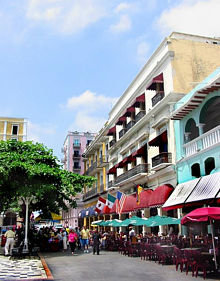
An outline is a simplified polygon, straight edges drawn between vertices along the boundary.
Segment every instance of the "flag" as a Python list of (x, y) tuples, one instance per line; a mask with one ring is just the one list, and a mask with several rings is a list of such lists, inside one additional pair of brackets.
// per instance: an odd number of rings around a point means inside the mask
[(126, 197), (127, 196), (123, 193), (119, 191), (117, 191), (116, 198), (117, 199), (116, 204), (116, 213), (121, 214), (122, 210)]
[(136, 190), (136, 201), (139, 206), (140, 203), (140, 193), (142, 192), (143, 188), (139, 185), (137, 185)]
[(116, 199), (116, 197), (115, 197), (110, 194), (108, 194), (106, 202), (105, 211), (105, 213), (110, 213), (111, 208), (112, 208), (114, 203)]
[(95, 211), (99, 214), (100, 214), (106, 203), (106, 199), (105, 199), (101, 197), (100, 196), (96, 205)]

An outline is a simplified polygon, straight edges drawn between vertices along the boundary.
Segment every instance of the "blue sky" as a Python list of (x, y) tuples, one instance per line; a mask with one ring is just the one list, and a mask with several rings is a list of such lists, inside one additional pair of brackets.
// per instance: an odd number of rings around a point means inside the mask
[(220, 0), (214, 0), (95, 0), (0, 0), (0, 93), (1, 99), (0, 116), (17, 117), (24, 117), (29, 120), (28, 133), (31, 140), (42, 142), (54, 150), (55, 156), (62, 157), (60, 150), (68, 130), (88, 131), (95, 132), (99, 130), (107, 119), (109, 111), (116, 100), (125, 90), (163, 39), (173, 31), (187, 32), (194, 34), (214, 36), (220, 36), (220, 18), (218, 14), (220, 9)]

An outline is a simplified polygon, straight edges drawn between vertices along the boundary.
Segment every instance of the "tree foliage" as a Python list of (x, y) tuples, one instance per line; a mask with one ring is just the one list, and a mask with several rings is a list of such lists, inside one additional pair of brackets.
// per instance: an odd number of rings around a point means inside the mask
[(76, 203), (74, 197), (76, 193), (81, 192), (84, 185), (91, 186), (96, 179), (92, 177), (87, 177), (63, 170), (61, 165), (58, 163), (58, 159), (53, 155), (53, 151), (51, 149), (47, 149), (43, 144), (28, 142), (23, 142), (12, 140), (0, 141), (0, 211), (6, 210), (21, 198), (31, 197), (35, 199), (35, 203), (31, 205), (32, 210), (41, 210), (45, 213), (48, 213), (49, 211), (58, 212), (60, 208), (67, 209), (68, 205), (75, 207)]

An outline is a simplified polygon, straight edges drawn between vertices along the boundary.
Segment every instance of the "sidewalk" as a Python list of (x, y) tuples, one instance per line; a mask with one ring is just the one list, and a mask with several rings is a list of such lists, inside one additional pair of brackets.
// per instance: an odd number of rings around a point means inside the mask
[(0, 247), (0, 280), (8, 280), (6, 281), (13, 280), (13, 281), (17, 280), (21, 281), (22, 280), (34, 280), (38, 281), (43, 280), (53, 280), (53, 278), (51, 274), (43, 257), (29, 257), (20, 259), (16, 258), (9, 257), (4, 256), (4, 248)]

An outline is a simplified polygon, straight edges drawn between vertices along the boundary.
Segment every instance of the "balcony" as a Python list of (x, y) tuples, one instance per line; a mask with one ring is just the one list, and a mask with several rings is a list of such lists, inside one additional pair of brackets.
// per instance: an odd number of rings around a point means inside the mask
[(113, 181), (109, 181), (108, 184), (108, 189), (114, 186), (114, 181), (112, 180)]
[(90, 190), (86, 193), (83, 195), (83, 200), (85, 200), (94, 196), (97, 194), (97, 187), (94, 188)]
[(149, 164), (140, 164), (138, 165), (122, 174), (123, 175), (118, 176), (114, 182), (114, 184), (118, 184), (130, 178), (138, 175), (139, 174), (146, 173), (144, 174), (148, 173), (149, 169)]
[(101, 194), (104, 190), (104, 184), (101, 184), (100, 187), (100, 192)]
[(81, 147), (81, 143), (73, 143), (73, 148), (80, 148)]
[(188, 157), (197, 153), (204, 150), (212, 148), (214, 146), (219, 144), (220, 142), (220, 125), (216, 127), (198, 137), (187, 143), (182, 146), (185, 148), (185, 157)]
[(114, 139), (109, 142), (109, 146), (110, 148), (116, 143), (116, 139)]
[(80, 171), (81, 170), (81, 166), (73, 166), (73, 171)]
[(108, 163), (108, 157), (107, 156), (103, 156), (99, 158), (98, 167), (105, 167)]
[(146, 111), (145, 110), (141, 110), (135, 117), (135, 121), (136, 123), (146, 115)]
[(167, 152), (163, 152), (158, 155), (152, 158), (152, 170), (159, 170), (166, 167), (167, 166), (169, 166), (172, 162), (172, 154)]
[(126, 127), (127, 131), (135, 125), (135, 120), (134, 122), (133, 120), (129, 122)]
[(78, 159), (82, 158), (81, 157), (81, 155), (79, 154), (73, 154), (72, 158), (73, 156), (73, 160)]
[(127, 128), (123, 128), (119, 133), (119, 139), (127, 132)]
[(162, 91), (158, 92), (157, 93), (152, 99), (152, 107), (153, 107), (164, 98), (164, 92)]
[(87, 167), (89, 168), (85, 171), (85, 175), (92, 175), (98, 171), (96, 170), (99, 170), (101, 168), (98, 164), (97, 162), (93, 162), (90, 167)]

